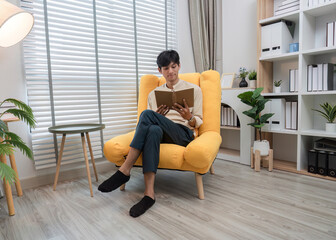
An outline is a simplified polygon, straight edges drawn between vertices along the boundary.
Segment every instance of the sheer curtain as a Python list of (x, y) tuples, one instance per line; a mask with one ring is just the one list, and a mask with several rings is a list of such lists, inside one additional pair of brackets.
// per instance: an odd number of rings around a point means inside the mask
[(217, 38), (216, 33), (216, 0), (189, 0), (189, 12), (191, 32), (193, 50), (195, 62), (196, 72), (202, 72), (211, 69), (215, 69), (216, 61), (216, 50), (215, 50)]

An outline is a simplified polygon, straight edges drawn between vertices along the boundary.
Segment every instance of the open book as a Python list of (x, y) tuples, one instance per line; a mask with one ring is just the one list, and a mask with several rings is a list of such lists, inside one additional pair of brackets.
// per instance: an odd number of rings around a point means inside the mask
[(175, 91), (171, 91), (155, 90), (155, 94), (157, 106), (158, 107), (162, 105), (167, 105), (170, 109), (176, 103), (181, 104), (179, 105), (184, 106), (183, 98), (184, 99), (185, 99), (189, 108), (194, 106), (194, 90), (195, 89), (191, 88), (189, 89), (179, 90)]

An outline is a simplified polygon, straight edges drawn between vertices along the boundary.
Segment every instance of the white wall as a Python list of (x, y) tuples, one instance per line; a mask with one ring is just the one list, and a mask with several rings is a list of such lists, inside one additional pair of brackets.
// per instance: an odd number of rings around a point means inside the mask
[(223, 72), (233, 72), (238, 73), (239, 67), (245, 67), (249, 70), (256, 69), (257, 63), (257, 12), (257, 0), (242, 0), (238, 1), (222, 0), (222, 27), (223, 47), (222, 51), (223, 57)]

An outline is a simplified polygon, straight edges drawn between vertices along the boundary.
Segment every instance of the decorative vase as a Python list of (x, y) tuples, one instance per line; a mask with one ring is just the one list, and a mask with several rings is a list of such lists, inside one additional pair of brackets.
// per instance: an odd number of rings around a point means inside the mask
[(326, 123), (326, 129), (325, 127), (326, 131), (327, 132), (336, 132), (336, 123)]
[(260, 155), (263, 156), (267, 156), (269, 152), (270, 146), (269, 147), (269, 142), (266, 140), (261, 140), (263, 141), (256, 140), (258, 141), (254, 141), (253, 148), (253, 152), (254, 154), (256, 150), (259, 150), (260, 151)]
[(256, 80), (250, 80), (249, 83), (250, 88), (255, 88), (256, 86)]
[(246, 77), (242, 78), (241, 82), (239, 83), (239, 87), (243, 88), (241, 87), (247, 87), (248, 85), (247, 80), (246, 82), (245, 78)]
[(281, 93), (281, 86), (277, 87), (274, 87), (274, 93)]

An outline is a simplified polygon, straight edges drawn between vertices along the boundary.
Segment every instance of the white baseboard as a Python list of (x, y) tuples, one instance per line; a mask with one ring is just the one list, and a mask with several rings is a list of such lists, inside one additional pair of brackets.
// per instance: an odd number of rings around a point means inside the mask
[[(53, 184), (54, 182), (55, 172), (53, 173), (44, 175), (36, 176), (31, 178), (23, 179), (21, 181), (22, 190), (34, 188), (46, 185)], [(67, 181), (78, 178), (85, 177), (87, 176), (86, 172), (86, 168), (85, 165), (75, 169), (66, 170), (62, 171), (62, 166), (59, 174), (58, 183), (63, 181)], [(104, 162), (100, 162), (96, 163), (97, 174), (106, 172), (111, 171), (111, 175), (117, 168), (114, 164), (108, 161), (102, 161)], [(92, 181), (95, 181), (93, 170), (93, 169), (90, 163), (90, 169)], [(11, 191), (16, 192), (14, 184)], [(100, 182), (102, 182), (102, 179), (99, 179)]]

